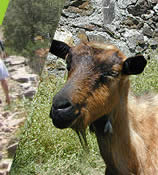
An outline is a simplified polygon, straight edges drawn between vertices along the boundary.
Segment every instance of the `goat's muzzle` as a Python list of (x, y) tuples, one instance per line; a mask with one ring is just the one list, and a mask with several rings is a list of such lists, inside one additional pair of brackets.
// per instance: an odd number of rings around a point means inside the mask
[(59, 96), (58, 94), (54, 97), (52, 107), (50, 112), (50, 116), (52, 119), (53, 123), (55, 126), (56, 127), (62, 129), (66, 128), (71, 127), (72, 124), (79, 115), (79, 113), (76, 114), (75, 109), (75, 108), (68, 99), (62, 96)]

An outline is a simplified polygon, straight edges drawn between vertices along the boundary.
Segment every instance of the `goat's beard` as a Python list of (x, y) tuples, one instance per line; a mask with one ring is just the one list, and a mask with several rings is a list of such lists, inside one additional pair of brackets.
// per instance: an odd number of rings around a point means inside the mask
[(78, 116), (80, 117), (75, 121), (71, 127), (77, 134), (79, 138), (80, 142), (82, 146), (85, 150), (88, 150), (88, 145), (86, 135), (86, 127), (85, 129), (84, 124), (83, 117), (82, 116)]

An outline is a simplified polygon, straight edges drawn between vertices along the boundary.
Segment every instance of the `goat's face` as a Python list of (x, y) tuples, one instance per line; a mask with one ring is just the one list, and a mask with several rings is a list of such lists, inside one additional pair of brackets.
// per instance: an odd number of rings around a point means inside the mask
[(68, 72), (68, 79), (64, 87), (55, 95), (50, 115), (53, 120), (54, 125), (59, 128), (65, 128), (69, 127), (76, 128), (80, 127), (85, 128), (94, 121), (103, 116), (110, 113), (114, 107), (118, 102), (120, 94), (120, 86), (124, 83), (127, 78), (127, 75), (141, 73), (146, 65), (146, 61), (143, 56), (136, 56), (137, 58), (132, 57), (128, 59), (123, 55), (119, 49), (112, 45), (103, 44), (95, 43), (81, 43), (80, 45), (71, 48), (64, 43), (57, 41), (53, 41), (51, 47), (50, 52), (65, 59), (66, 59)]

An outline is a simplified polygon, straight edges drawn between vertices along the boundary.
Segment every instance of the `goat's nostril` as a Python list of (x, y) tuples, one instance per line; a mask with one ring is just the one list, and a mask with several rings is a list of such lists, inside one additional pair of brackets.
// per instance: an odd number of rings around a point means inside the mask
[(69, 101), (65, 100), (60, 100), (62, 101), (57, 101), (53, 104), (53, 108), (57, 110), (61, 110), (66, 109), (72, 107), (71, 103)]
[(58, 109), (63, 109), (68, 108), (72, 106), (70, 102), (66, 102), (68, 103), (62, 104), (59, 106), (58, 105)]

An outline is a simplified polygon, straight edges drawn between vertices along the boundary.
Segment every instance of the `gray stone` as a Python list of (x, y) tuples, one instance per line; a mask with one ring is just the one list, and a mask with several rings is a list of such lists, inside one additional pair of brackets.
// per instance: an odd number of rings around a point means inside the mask
[(3, 127), (2, 131), (7, 133), (11, 133), (12, 131), (12, 129), (7, 127)]
[(23, 90), (27, 90), (28, 89), (32, 86), (30, 80), (29, 82), (23, 83), (19, 85)]
[[(10, 125), (7, 127), (12, 128), (18, 127), (23, 123), (24, 123), (25, 118), (21, 118), (17, 119), (13, 119), (8, 125)], [(8, 122), (9, 122), (9, 121), (8, 120)]]
[(151, 0), (151, 2), (155, 4), (158, 3), (158, 0)]
[(143, 34), (150, 38), (152, 38), (153, 34), (153, 30), (149, 27), (144, 27), (143, 32)]
[(156, 16), (154, 16), (153, 19), (154, 22), (158, 22), (158, 15)]
[(107, 0), (109, 1), (105, 0), (104, 0), (103, 7), (104, 21), (105, 26), (107, 24), (111, 24), (115, 17), (115, 1), (113, 0)]
[(0, 175), (6, 175), (6, 171), (4, 170), (0, 170)]
[(158, 1), (156, 5), (156, 7), (155, 5), (153, 9), (157, 14), (158, 12)]
[(23, 94), (26, 98), (33, 98), (33, 96), (34, 96), (36, 92), (36, 88), (30, 87), (32, 88), (27, 89)]
[(16, 81), (22, 83), (26, 83), (30, 81), (36, 81), (37, 77), (37, 75), (35, 74), (30, 74), (26, 72), (25, 68), (21, 68), (23, 69), (19, 69), (15, 72), (13, 72), (15, 73), (11, 75), (11, 78)]
[(144, 14), (145, 21), (146, 20), (148, 20), (153, 17), (154, 12), (152, 10), (150, 14)]
[(0, 151), (0, 161), (1, 161), (3, 157)]
[(7, 111), (8, 112), (3, 112), (2, 115), (3, 117), (7, 118), (10, 113)]
[[(63, 31), (70, 34), (73, 41), (71, 45), (77, 44), (81, 41), (85, 40), (93, 41), (106, 42), (114, 44), (122, 50), (126, 54), (124, 55), (130, 56), (136, 53), (148, 50), (149, 43), (152, 38), (153, 42), (157, 41), (157, 34), (156, 29), (158, 28), (157, 17), (157, 6), (156, 4), (157, 0), (116, 0), (90, 0), (67, 0), (66, 5), (64, 9), (66, 15), (62, 15), (57, 33), (60, 37), (60, 33), (61, 33), (63, 42), (66, 35), (62, 35), (62, 32)], [(54, 74), (59, 74), (64, 76), (64, 67), (58, 68), (56, 66), (56, 61), (52, 56), (47, 58), (52, 64), (48, 69)], [(85, 15), (83, 16), (82, 12), (87, 10), (85, 4), (90, 4), (92, 10), (90, 16)], [(152, 44), (153, 50), (156, 44)], [(84, 32), (85, 34), (81, 36), (80, 33)], [(52, 58), (53, 61), (50, 61), (49, 58)]]
[(25, 64), (26, 63), (26, 59), (24, 57), (20, 56), (11, 56), (5, 59), (5, 63), (11, 66), (20, 65)]
[[(158, 29), (155, 29), (153, 36), (154, 38), (158, 38)], [(157, 41), (157, 40), (156, 39), (156, 41)]]
[(139, 0), (137, 1), (139, 2), (134, 5), (131, 5), (127, 7), (127, 11), (134, 16), (139, 16), (143, 14), (146, 14), (151, 8), (152, 10), (152, 5), (149, 1)]
[(158, 48), (158, 41), (151, 39), (149, 40), (149, 44), (152, 50), (153, 48), (153, 50), (157, 48)]
[(15, 143), (9, 146), (8, 147), (7, 149), (9, 156), (12, 156), (10, 157), (14, 156), (15, 153), (18, 145), (18, 143)]
[(0, 128), (4, 127), (3, 126), (3, 122), (0, 122)]
[(2, 162), (1, 166), (0, 167), (3, 169), (7, 169), (9, 165), (8, 162)]

